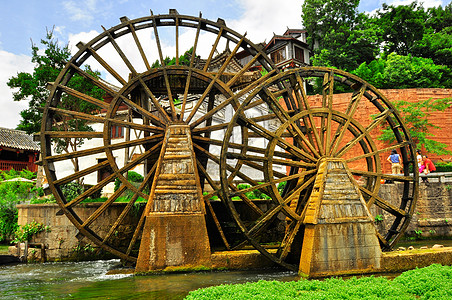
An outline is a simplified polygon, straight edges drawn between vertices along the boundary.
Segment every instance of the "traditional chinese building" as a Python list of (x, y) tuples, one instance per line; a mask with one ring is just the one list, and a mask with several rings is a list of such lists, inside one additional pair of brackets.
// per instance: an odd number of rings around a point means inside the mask
[(38, 144), (32, 140), (34, 138), (23, 131), (4, 128), (0, 128), (0, 170), (9, 170), (13, 169), (17, 171), (25, 169), (35, 172), (37, 171), (37, 166), (35, 163), (39, 156), (40, 148)]
[(274, 35), (270, 41), (266, 45), (264, 49), (265, 51), (270, 57), (277, 67), (283, 70), (289, 68), (293, 68), (306, 66), (310, 64), (310, 52), (308, 44), (306, 42), (306, 30), (296, 29), (287, 29), (283, 35)]

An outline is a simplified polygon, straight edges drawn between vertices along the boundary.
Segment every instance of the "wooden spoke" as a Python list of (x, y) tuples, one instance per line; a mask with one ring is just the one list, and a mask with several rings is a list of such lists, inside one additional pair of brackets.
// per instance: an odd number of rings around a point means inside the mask
[(388, 109), (387, 110), (383, 112), (369, 125), (365, 128), (364, 132), (363, 132), (357, 137), (350, 141), (341, 149), (334, 155), (337, 157), (341, 157), (355, 145), (364, 138), (364, 137), (369, 136), (370, 132), (371, 131), (383, 122), (389, 117), (392, 112), (392, 110)]
[(113, 151), (111, 150), (116, 150), (128, 147), (156, 142), (163, 138), (163, 134), (158, 134), (146, 137), (132, 141), (123, 142), (105, 146), (96, 147), (89, 149), (76, 151), (69, 153), (62, 154), (50, 156), (43, 158), (48, 162), (53, 162), (66, 160), (78, 157), (87, 156), (104, 152), (108, 150)]
[(86, 138), (90, 139), (97, 138), (103, 138), (103, 132), (85, 131), (46, 131), (41, 134), (43, 134), (50, 137), (51, 138), (80, 138), (78, 139)]
[[(183, 99), (180, 115), (179, 119), (182, 120), (185, 112), (185, 108), (188, 95), (191, 78), (192, 74), (192, 70), (196, 56), (196, 50), (197, 48), (200, 31), (201, 26), (201, 22), (199, 22), (197, 28), (194, 42), (192, 55), (190, 61), (190, 67), (186, 81)], [(201, 18), (201, 12), (199, 17)]]
[[(147, 70), (150, 70), (151, 68), (151, 67), (148, 61), (147, 57), (144, 52), (143, 48), (139, 39), (136, 33), (136, 31), (134, 25), (131, 23), (129, 23), (129, 26), (128, 26), (132, 35), (136, 45), (139, 51)], [(129, 18), (125, 17), (124, 21), (128, 21), (128, 19)], [(177, 58), (177, 55), (176, 56)]]
[(303, 171), (303, 172), (288, 176), (280, 178), (271, 182), (267, 182), (263, 183), (243, 189), (235, 191), (230, 193), (230, 196), (233, 197), (237, 195), (244, 194), (252, 191), (257, 190), (263, 189), (270, 186), (274, 184), (276, 184), (294, 179), (297, 179), (314, 173), (318, 170), (313, 170)]
[[(332, 70), (331, 72), (326, 74), (327, 76), (325, 79), (323, 90), (323, 99), (324, 107), (328, 108), (328, 113), (326, 127), (326, 133), (325, 131), (326, 136), (325, 143), (326, 141), (325, 150), (324, 154), (328, 154), (331, 146), (331, 140), (332, 114), (333, 110), (332, 105), (333, 101), (334, 79), (334, 74)], [(324, 131), (323, 124), (322, 125), (322, 131)], [(321, 122), (324, 122), (323, 117)]]
[(292, 221), (290, 225), (289, 225), (280, 247), (279, 251), (279, 255), (278, 255), (281, 260), (285, 260), (287, 256), (290, 251), (291, 247), (296, 235), (298, 232), (300, 228), (303, 223), (302, 220), (295, 220), (297, 221)]
[[(171, 86), (169, 82), (169, 79), (166, 68), (163, 68), (163, 73), (164, 77), (165, 85), (167, 89), (167, 93), (171, 110), (172, 119), (176, 121), (176, 112), (174, 104), (174, 101), (171, 89)], [(157, 46), (159, 56), (161, 65), (163, 67), (165, 67), (165, 65), (162, 48), (161, 45), (155, 17), (154, 19), (153, 17), (153, 22), (154, 34)]]
[[(206, 120), (211, 117), (220, 110), (229, 105), (232, 103), (237, 102), (237, 99), (249, 92), (256, 87), (261, 84), (277, 71), (271, 71), (257, 80), (252, 83), (240, 91), (238, 92), (233, 96), (227, 99), (218, 105), (201, 117), (195, 121), (190, 124), (191, 128), (194, 128)], [(198, 102), (200, 106), (202, 101), (198, 101)]]
[(216, 52), (218, 44), (223, 33), (224, 28), (222, 26), (219, 30), (214, 43), (211, 50), (206, 62), (203, 69), (204, 72), (207, 72), (209, 66), (215, 52)]
[(92, 75), (81, 69), (76, 65), (72, 63), (70, 65), (71, 69), (75, 70), (75, 72), (79, 75), (80, 75), (110, 95), (113, 96), (117, 95), (117, 92), (115, 91), (109, 86), (102, 81)]
[[(140, 83), (148, 97), (150, 98), (153, 104), (156, 108), (159, 113), (164, 117), (167, 123), (168, 123), (171, 121), (169, 117), (166, 112), (155, 97), (149, 88), (145, 83), (141, 77), (139, 79)], [(146, 116), (152, 118), (157, 118), (153, 115), (148, 113), (148, 112), (145, 111), (142, 113), (146, 113)]]
[(234, 75), (234, 77), (229, 80), (226, 84), (228, 87), (232, 87), (235, 82), (247, 71), (248, 71), (250, 67), (252, 67), (257, 60), (260, 56), (262, 54), (258, 53), (243, 67), (242, 67), (240, 71)]
[(193, 109), (189, 115), (186, 120), (187, 123), (190, 123), (191, 119), (192, 119), (206, 97), (210, 92), (213, 87), (214, 84), (218, 79), (224, 72), (229, 64), (231, 60), (235, 55), (243, 42), (244, 38), (243, 36), (242, 38), (237, 44), (233, 51), (230, 53), (221, 67), (217, 72), (212, 80), (200, 98), (195, 105)]
[(55, 186), (56, 185), (60, 185), (74, 181), (81, 178), (86, 175), (91, 174), (100, 170), (104, 168), (109, 165), (109, 162), (106, 160), (83, 170), (73, 173), (70, 175), (54, 181)]
[(58, 88), (70, 95), (78, 98), (85, 101), (93, 104), (101, 108), (109, 109), (109, 104), (101, 100), (94, 98), (90, 96), (77, 91), (66, 86), (60, 85), (58, 85)]
[(127, 188), (127, 186), (123, 185), (122, 185), (114, 192), (112, 196), (109, 197), (107, 201), (103, 202), (99, 208), (83, 222), (82, 227), (86, 227), (91, 225), (101, 214), (105, 212), (105, 211), (112, 203), (116, 201)]
[(380, 197), (374, 193), (370, 191), (365, 188), (360, 186), (360, 190), (371, 197), (367, 205), (369, 206), (373, 204), (374, 201), (377, 206), (390, 213), (395, 216), (407, 217), (408, 213), (396, 207), (390, 203)]
[(112, 36), (110, 32), (108, 31), (102, 26), (102, 27), (104, 31), (107, 35), (112, 45), (119, 55), (131, 72), (132, 74), (132, 76), (136, 76), (137, 73), (135, 69), (124, 53), (116, 42), (116, 41)]
[[(123, 222), (124, 218), (128, 215), (131, 210), (133, 206), (136, 202), (139, 196), (139, 193), (135, 193), (125, 207), (118, 218), (102, 241), (104, 245), (117, 229), (119, 225)], [(154, 175), (157, 164), (154, 164), (154, 165), (150, 171), (146, 176), (143, 181), (140, 185), (138, 189), (138, 191), (142, 192), (147, 185), (149, 184), (150, 180), (153, 176)], [(135, 243), (136, 239), (134, 234), (130, 243), (129, 244), (129, 248), (133, 247)], [(134, 231), (136, 232), (141, 230), (142, 226), (137, 226), (136, 230)], [(130, 250), (127, 254), (128, 255), (130, 254)]]
[(378, 155), (378, 154), (387, 152), (394, 149), (397, 149), (408, 146), (411, 143), (407, 142), (403, 142), (403, 143), (398, 144), (388, 147), (371, 152), (361, 155), (357, 156), (347, 159), (346, 160), (347, 163), (369, 157)]
[(123, 85), (125, 85), (127, 82), (110, 66), (93, 48), (89, 47), (87, 47), (87, 48), (91, 54), (96, 60), (96, 61), (104, 67), (107, 71), (109, 73), (119, 82)]
[(360, 89), (355, 91), (352, 96), (351, 100), (347, 108), (346, 113), (348, 117), (345, 124), (340, 124), (332, 141), (333, 147), (331, 148), (330, 155), (336, 152), (338, 147), (344, 136), (344, 135), (348, 128), (360, 102), (367, 88), (367, 85), (361, 85)]
[(352, 175), (357, 175), (369, 177), (377, 177), (393, 181), (407, 182), (411, 182), (414, 180), (413, 177), (409, 176), (397, 175), (387, 174), (372, 172), (357, 170), (351, 170)]

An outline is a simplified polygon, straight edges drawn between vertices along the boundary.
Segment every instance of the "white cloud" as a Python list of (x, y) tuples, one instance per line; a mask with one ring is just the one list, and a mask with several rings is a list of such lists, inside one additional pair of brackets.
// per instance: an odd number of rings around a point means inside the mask
[(239, 0), (238, 2), (244, 11), (238, 20), (228, 20), (226, 25), (241, 34), (247, 33), (247, 38), (255, 43), (259, 43), (265, 40), (268, 42), (272, 37), (273, 33), (281, 35), (286, 31), (287, 27), (297, 29), (302, 28), (301, 17), (301, 7), (304, 1), (294, 0), (289, 0), (279, 1), (276, 6), (274, 0)]
[(4, 51), (0, 50), (0, 61), (2, 66), (0, 69), (0, 105), (3, 109), (0, 110), (0, 127), (10, 128), (14, 128), (20, 123), (20, 112), (28, 107), (28, 101), (18, 101), (20, 102), (13, 101), (13, 95), (12, 97), (13, 90), (6, 84), (10, 77), (16, 76), (18, 72), (32, 72), (34, 67), (31, 61), (31, 57), (24, 55), (17, 55)]
[(94, 14), (96, 11), (96, 6), (97, 0), (75, 1), (71, 0), (63, 2), (63, 6), (69, 14), (72, 21), (82, 21), (90, 23), (94, 20)]

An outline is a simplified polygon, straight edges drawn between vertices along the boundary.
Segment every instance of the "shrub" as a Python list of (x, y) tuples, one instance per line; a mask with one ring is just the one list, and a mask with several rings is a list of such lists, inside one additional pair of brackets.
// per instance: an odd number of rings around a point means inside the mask
[(70, 201), (74, 199), (78, 196), (83, 193), (84, 189), (83, 185), (77, 182), (70, 182), (61, 186), (61, 190), (67, 201)]
[(439, 163), (435, 163), (436, 171), (439, 172), (452, 172), (452, 163), (445, 163), (441, 162)]
[(37, 221), (32, 221), (31, 223), (21, 226), (16, 230), (15, 235), (15, 239), (12, 241), (16, 243), (28, 241), (32, 238), (32, 236), (40, 232), (45, 231), (50, 231), (50, 227), (40, 223), (35, 222)]
[(18, 212), (15, 203), (7, 201), (0, 199), (0, 242), (9, 241), (13, 238), (14, 234), (17, 229)]
[[(128, 171), (128, 181), (130, 182), (134, 182), (139, 183), (143, 182), (144, 178), (143, 176), (138, 173), (134, 171)], [(118, 178), (115, 179), (115, 184), (114, 191), (115, 191), (119, 188), (121, 184), (121, 180)]]

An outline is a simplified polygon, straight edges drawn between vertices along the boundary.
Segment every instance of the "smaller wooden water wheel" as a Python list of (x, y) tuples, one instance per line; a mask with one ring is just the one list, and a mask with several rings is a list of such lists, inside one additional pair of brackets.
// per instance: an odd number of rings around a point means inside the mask
[[(298, 270), (304, 227), (302, 220), (305, 207), (312, 192), (319, 164), (324, 159), (342, 159), (348, 165), (371, 212), (375, 215), (380, 214), (385, 222), (378, 225), (378, 238), (383, 249), (390, 249), (404, 232), (412, 215), (417, 198), (418, 180), (417, 164), (413, 144), (406, 128), (397, 112), (387, 99), (375, 88), (356, 76), (339, 70), (316, 67), (307, 67), (283, 72), (263, 82), (249, 93), (229, 123), (222, 148), (220, 165), (223, 199), (227, 204), (235, 221), (248, 242), (270, 259), (290, 269)], [(383, 174), (382, 163), (394, 148), (402, 156), (403, 174), (397, 175)], [(399, 196), (379, 194), (381, 182), (401, 183)], [(394, 133), (395, 141), (390, 147), (377, 140), (382, 128), (388, 128)], [(262, 205), (247, 199), (247, 194), (256, 192), (272, 200)], [(268, 239), (268, 231), (276, 224), (285, 224), (278, 239)], [(309, 88), (316, 84), (321, 87), (320, 97), (307, 97)], [(263, 104), (269, 107), (266, 114), (257, 116), (251, 111), (257, 106)], [(248, 204), (254, 213), (245, 216), (240, 213), (242, 201)], [(239, 184), (246, 183), (247, 187), (239, 190)], [(342, 96), (338, 93), (350, 93)]]

